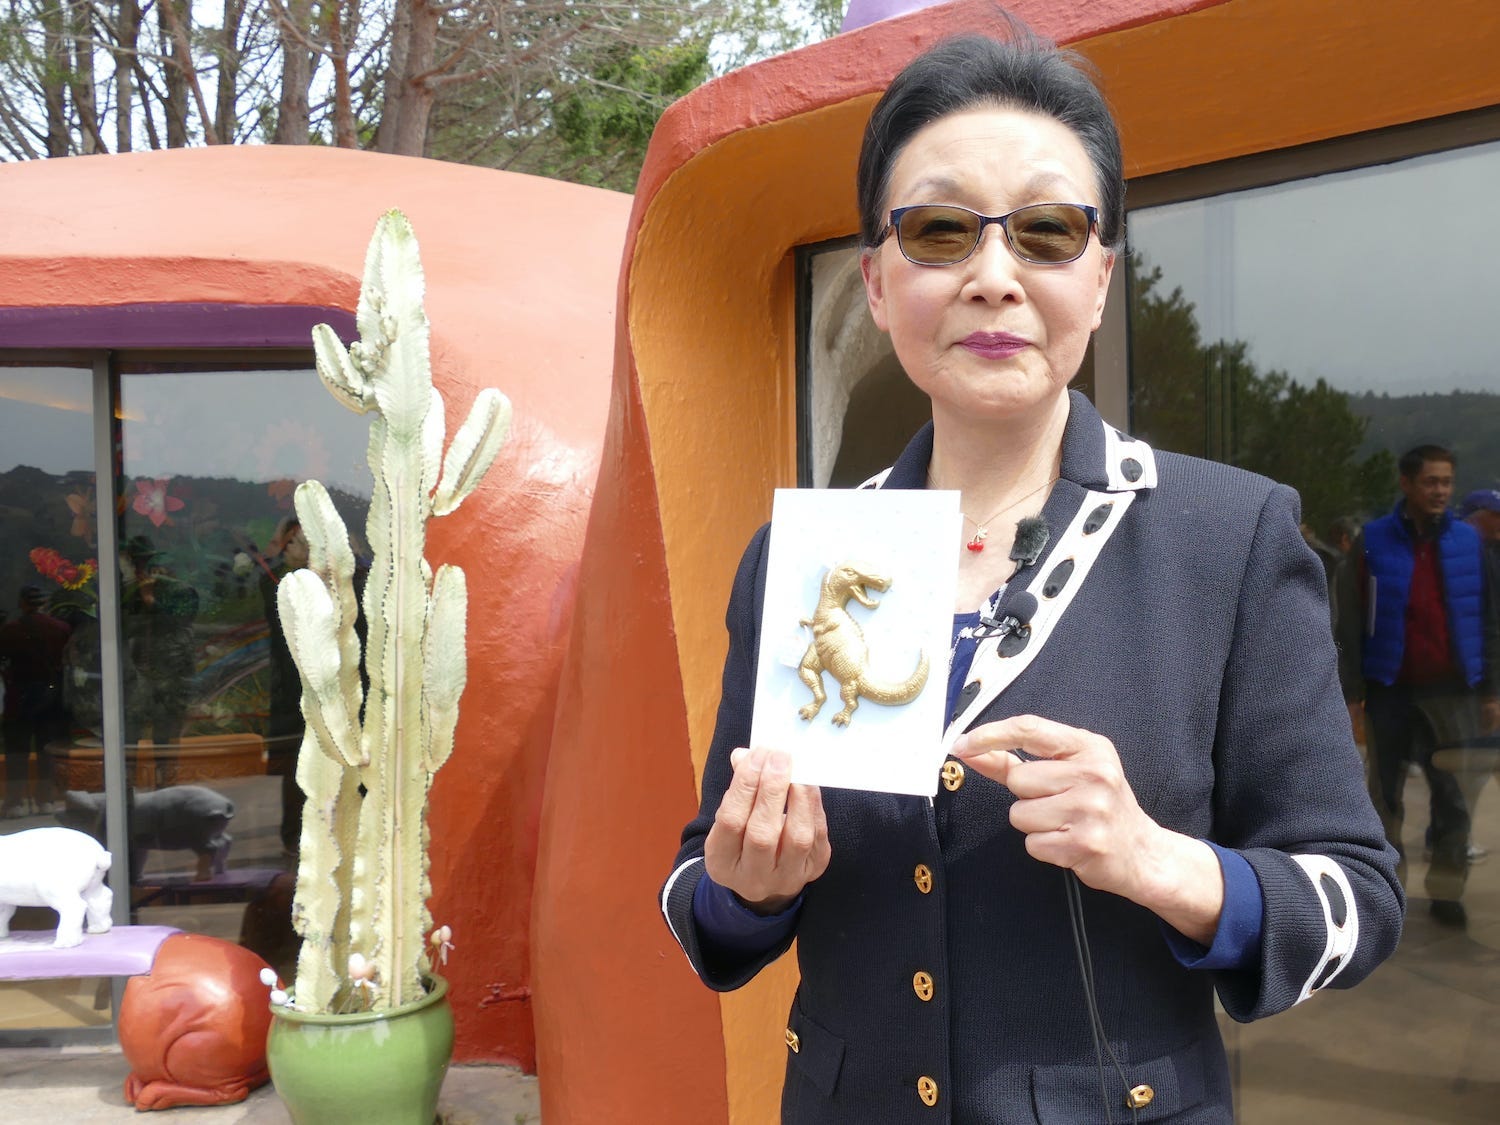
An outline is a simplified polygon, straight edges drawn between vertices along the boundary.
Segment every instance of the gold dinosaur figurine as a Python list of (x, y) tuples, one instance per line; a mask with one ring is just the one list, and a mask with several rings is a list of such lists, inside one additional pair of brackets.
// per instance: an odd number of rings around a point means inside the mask
[(891, 579), (867, 571), (849, 562), (830, 569), (822, 581), (817, 606), (811, 618), (801, 619), (801, 624), (812, 628), (813, 637), (798, 667), (798, 677), (813, 691), (813, 701), (799, 709), (800, 718), (811, 721), (827, 700), (821, 674), (828, 671), (839, 683), (843, 708), (831, 719), (835, 725), (848, 726), (860, 696), (883, 705), (902, 705), (917, 698), (927, 681), (930, 663), (925, 652), (919, 652), (918, 667), (907, 680), (893, 684), (874, 679), (869, 668), (869, 655), (862, 629), (845, 607), (851, 598), (870, 610), (880, 604), (867, 593), (867, 587), (883, 592), (891, 587)]

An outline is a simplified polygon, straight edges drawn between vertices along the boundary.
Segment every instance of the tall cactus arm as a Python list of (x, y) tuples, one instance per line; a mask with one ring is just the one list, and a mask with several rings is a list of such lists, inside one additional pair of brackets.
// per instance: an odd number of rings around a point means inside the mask
[(434, 773), (446, 762), (453, 749), (459, 699), (466, 685), (466, 634), (467, 591), (464, 572), (456, 566), (444, 565), (436, 573), (424, 642), (423, 700), (424, 704), (424, 757), (426, 768)]
[(277, 606), (289, 649), (300, 672), (303, 688), (303, 709), (309, 723), (317, 731), (319, 745), (351, 767), (360, 763), (361, 754), (357, 715), (350, 715), (340, 681), (340, 659), (334, 602), (316, 574), (304, 569), (288, 573), (277, 587)]
[(354, 359), (331, 328), (325, 324), (318, 324), (312, 330), (316, 368), (324, 384), (338, 402), (357, 413), (363, 413), (370, 409), (372, 400), (364, 373), (357, 368)]
[[(405, 216), (393, 210), (381, 217), (371, 246), (382, 299), (380, 306), (380, 338), (384, 346), (384, 361), (391, 372), (422, 372), (423, 378), (376, 378), (371, 381), (373, 393), (392, 436), (401, 444), (419, 438), (430, 404), (429, 327), (422, 304), (425, 285), (416, 239)], [(379, 243), (379, 253), (373, 253), (374, 243)]]
[(317, 574), (333, 600), (339, 659), (339, 682), (346, 714), (355, 722), (363, 709), (363, 687), (360, 676), (361, 652), (357, 626), (359, 608), (354, 583), (355, 560), (346, 528), (325, 488), (319, 481), (308, 481), (298, 487), (295, 496), (295, 506), (309, 545), (309, 570)]
[(451, 443), (444, 460), (442, 474), (433, 502), (433, 515), (446, 515), (457, 509), (485, 475), (509, 433), (512, 409), (509, 399), (495, 388), (484, 388), (477, 397), (468, 416)]
[(443, 446), (446, 436), (446, 409), (441, 395), (434, 387), (431, 392), (431, 403), (424, 424), (421, 447), (421, 478), (419, 488), (421, 497), (426, 505), (426, 517), (431, 515), (430, 498), (435, 490), (442, 461)]
[(366, 251), (359, 297), (356, 309), (356, 326), (361, 346), (361, 353), (367, 357), (364, 370), (374, 373), (374, 361), (384, 346), (383, 318), (384, 314), (384, 294), (382, 278), (382, 259), (387, 246), (383, 234), (391, 212), (379, 217)]
[(319, 737), (314, 726), (308, 725), (295, 777), (305, 796), (292, 922), (302, 941), (298, 956), (294, 992), (298, 1005), (305, 1010), (325, 1012), (334, 1010), (348, 958), (349, 895), (359, 810), (358, 780), (354, 771), (337, 762), (327, 748), (313, 745)]

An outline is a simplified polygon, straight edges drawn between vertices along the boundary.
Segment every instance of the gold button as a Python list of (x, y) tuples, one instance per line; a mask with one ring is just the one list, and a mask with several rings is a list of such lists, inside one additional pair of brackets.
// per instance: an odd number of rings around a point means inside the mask
[(938, 1099), (938, 1088), (936, 1082), (928, 1076), (920, 1076), (917, 1085), (919, 1095), (924, 1104), (930, 1107), (935, 1105)]
[(953, 760), (949, 760), (942, 766), (941, 775), (944, 786), (950, 791), (955, 791), (963, 785), (965, 777), (965, 771), (962, 764)]
[(924, 895), (930, 893), (933, 885), (932, 871), (924, 864), (918, 864), (914, 871), (914, 880), (919, 891)]
[(787, 1047), (794, 1053), (800, 1052), (800, 1038), (797, 1033), (788, 1027), (785, 1032), (785, 1039)]
[(920, 971), (913, 976), (913, 988), (919, 999), (925, 1002), (932, 999), (934, 992), (934, 980), (928, 973)]
[(1131, 1089), (1127, 1097), (1127, 1104), (1129, 1108), (1136, 1109), (1146, 1108), (1154, 1098), (1154, 1089), (1148, 1084), (1139, 1084)]

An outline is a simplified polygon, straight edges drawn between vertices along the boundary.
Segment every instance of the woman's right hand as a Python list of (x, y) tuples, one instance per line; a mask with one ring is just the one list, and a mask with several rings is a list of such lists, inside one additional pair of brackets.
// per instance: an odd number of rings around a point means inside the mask
[(706, 872), (714, 881), (734, 892), (750, 909), (763, 914), (779, 913), (811, 882), (823, 874), (829, 863), (831, 852), (819, 787), (790, 783), (790, 757), (786, 752), (739, 748), (730, 755), (734, 776), (722, 799), (705, 844)]

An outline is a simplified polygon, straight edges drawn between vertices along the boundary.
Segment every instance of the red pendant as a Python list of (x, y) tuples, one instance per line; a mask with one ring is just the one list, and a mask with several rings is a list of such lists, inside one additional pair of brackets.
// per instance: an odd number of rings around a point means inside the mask
[(972, 552), (979, 552), (983, 550), (985, 546), (984, 540), (987, 534), (982, 528), (975, 536), (966, 543), (967, 549)]

